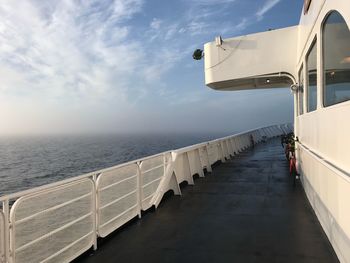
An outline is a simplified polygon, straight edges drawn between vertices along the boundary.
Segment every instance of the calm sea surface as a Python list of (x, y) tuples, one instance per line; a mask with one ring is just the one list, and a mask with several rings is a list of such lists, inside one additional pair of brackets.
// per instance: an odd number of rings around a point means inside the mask
[(41, 185), (58, 181), (63, 179), (108, 167), (143, 157), (213, 139), (221, 137), (222, 135), (129, 135), (122, 136), (118, 135), (108, 136), (68, 136), (56, 137), (52, 136), (42, 137), (0, 137), (0, 196), (7, 193), (11, 193)]

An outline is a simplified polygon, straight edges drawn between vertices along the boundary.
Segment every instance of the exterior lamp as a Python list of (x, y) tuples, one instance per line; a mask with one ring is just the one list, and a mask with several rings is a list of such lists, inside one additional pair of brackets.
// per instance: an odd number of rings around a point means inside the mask
[(194, 60), (201, 60), (204, 55), (203, 50), (199, 49), (196, 49), (193, 54), (192, 56)]
[(300, 89), (302, 87), (297, 84), (293, 84), (293, 86), (292, 84), (290, 88), (292, 92), (298, 92)]

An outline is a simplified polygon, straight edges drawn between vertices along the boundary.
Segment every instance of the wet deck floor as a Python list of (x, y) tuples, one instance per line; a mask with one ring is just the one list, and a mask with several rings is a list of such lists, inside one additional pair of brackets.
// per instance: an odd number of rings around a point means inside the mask
[(310, 205), (299, 182), (294, 189), (292, 181), (289, 177), (287, 164), (279, 140), (275, 139), (246, 151), (229, 161), (214, 167), (213, 172), (205, 177), (197, 179), (194, 186), (187, 186), (182, 189), (183, 196), (172, 196), (163, 201), (156, 211), (144, 214), (141, 220), (135, 220), (105, 239), (99, 241), (99, 247), (97, 251), (87, 253), (77, 261), (82, 262), (129, 262), (268, 262), (339, 262)]

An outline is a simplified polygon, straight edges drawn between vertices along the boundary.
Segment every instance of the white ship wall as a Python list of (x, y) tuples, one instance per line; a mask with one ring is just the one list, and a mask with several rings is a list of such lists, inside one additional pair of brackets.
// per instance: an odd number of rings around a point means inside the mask
[[(306, 65), (305, 57), (315, 37), (317, 37), (318, 62), (317, 91), (317, 111), (307, 112), (304, 104), (304, 114), (296, 118), (295, 131), (301, 143), (297, 151), (300, 170), (305, 191), (312, 206), (340, 261), (345, 262), (350, 262), (350, 147), (349, 137), (350, 131), (350, 101), (323, 108), (322, 101), (323, 74), (322, 65), (322, 24), (328, 13), (334, 10), (338, 11), (346, 21), (349, 28), (350, 22), (350, 0), (313, 0), (308, 15), (301, 17), (299, 29), (298, 63), (297, 70), (304, 64)], [(306, 101), (306, 95), (304, 91), (304, 102)], [(305, 71), (303, 79), (307, 78)]]

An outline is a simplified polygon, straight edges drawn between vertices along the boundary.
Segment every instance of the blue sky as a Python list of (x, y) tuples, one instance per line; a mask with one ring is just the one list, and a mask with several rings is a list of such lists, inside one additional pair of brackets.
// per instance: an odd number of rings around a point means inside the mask
[(292, 98), (290, 92), (286, 89), (233, 92), (216, 92), (204, 86), (203, 62), (194, 61), (191, 57), (193, 50), (214, 39), (218, 35), (229, 37), (294, 25), (298, 23), (303, 1), (279, 0), (182, 0), (173, 1), (149, 0), (67, 1), (42, 1), (38, 0), (18, 1), (2, 1), (0, 8), (0, 121), (0, 134), (89, 133), (154, 133), (175, 132), (228, 133), (267, 124), (292, 120)]

